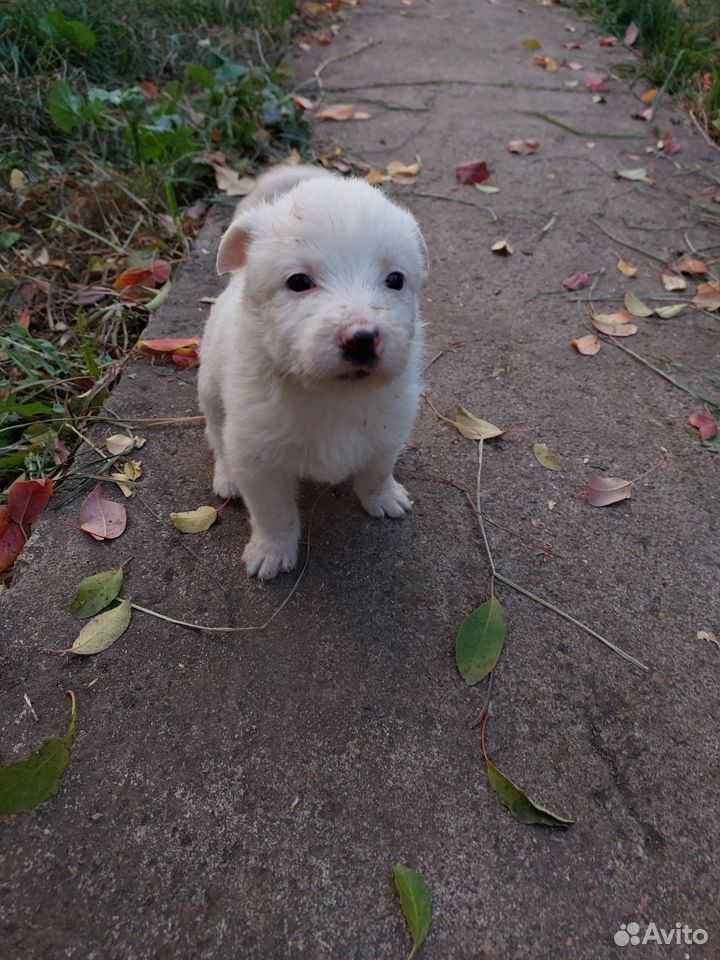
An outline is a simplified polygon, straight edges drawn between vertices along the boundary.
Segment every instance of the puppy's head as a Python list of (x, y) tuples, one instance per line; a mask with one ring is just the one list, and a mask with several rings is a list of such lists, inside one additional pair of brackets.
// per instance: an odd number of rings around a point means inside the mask
[(388, 382), (405, 368), (413, 340), (419, 333), (417, 298), (424, 272), (423, 243), (415, 218), (364, 181), (325, 176), (307, 179), (269, 203), (261, 203), (240, 214), (223, 237), (218, 254), (218, 272), (223, 273), (245, 268), (245, 294), (278, 371), (307, 383)]

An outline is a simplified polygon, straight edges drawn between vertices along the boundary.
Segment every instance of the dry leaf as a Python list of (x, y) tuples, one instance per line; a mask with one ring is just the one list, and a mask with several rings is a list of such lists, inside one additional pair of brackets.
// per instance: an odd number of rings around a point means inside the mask
[(133, 460), (128, 460), (123, 467), (123, 472), (128, 479), (135, 481), (140, 479), (143, 471), (141, 461)]
[(681, 146), (673, 137), (669, 131), (664, 134), (662, 138), (658, 143), (657, 148), (667, 155), (673, 155), (680, 151)]
[(672, 274), (662, 273), (662, 282), (666, 291), (681, 291), (687, 289), (687, 282), (682, 277)]
[(491, 247), (492, 252), (501, 256), (510, 256), (514, 252), (506, 237), (505, 239), (499, 240), (493, 243)]
[(52, 479), (17, 480), (9, 487), (7, 507), (10, 519), (15, 523), (22, 526), (32, 525), (46, 506), (51, 496), (53, 487)]
[(652, 184), (654, 181), (648, 176), (646, 168), (643, 167), (639, 168), (634, 168), (618, 170), (614, 170), (613, 175), (617, 178), (632, 181), (637, 181)]
[(599, 39), (599, 45), (602, 47), (613, 47), (618, 43), (617, 38), (613, 37), (604, 37)]
[(601, 341), (595, 335), (589, 334), (571, 341), (571, 346), (579, 353), (583, 355), (590, 356), (597, 354), (601, 347)]
[(703, 275), (708, 273), (708, 268), (704, 262), (694, 257), (686, 257), (672, 265), (672, 268), (681, 273), (692, 275)]
[(521, 40), (521, 45), (527, 49), (532, 50), (540, 49), (541, 45), (540, 41), (534, 38)]
[(641, 100), (646, 103), (651, 102), (656, 96), (658, 92), (656, 88), (652, 88), (642, 93)]
[(192, 534), (203, 532), (213, 525), (217, 519), (218, 513), (217, 509), (211, 506), (201, 506), (192, 511), (182, 512), (174, 512), (170, 514), (170, 518), (173, 525), (182, 532)]
[(628, 277), (634, 277), (638, 271), (638, 267), (620, 258), (617, 263), (617, 269), (624, 275)]
[(536, 153), (540, 148), (540, 141), (531, 138), (529, 139), (514, 139), (507, 142), (507, 148), (510, 153), (526, 155)]
[(632, 491), (632, 486), (631, 482), (621, 478), (613, 477), (603, 477), (594, 474), (589, 480), (586, 495), (588, 503), (597, 507), (604, 507), (631, 497)]
[(637, 40), (639, 33), (639, 27), (632, 21), (627, 28), (623, 40), (624, 44), (631, 47)]
[(105, 445), (109, 453), (114, 456), (123, 455), (130, 452), (135, 446), (135, 438), (127, 435), (116, 434), (109, 437), (105, 440)]
[(622, 337), (630, 336), (636, 334), (638, 329), (636, 325), (630, 322), (630, 316), (627, 310), (623, 309), (614, 313), (591, 313), (591, 321), (596, 328), (602, 333), (609, 336)]
[(474, 161), (458, 165), (455, 169), (455, 175), (458, 182), (462, 184), (478, 184), (484, 182), (490, 175), (490, 171), (488, 165), (485, 161)]
[(533, 443), (533, 452), (538, 463), (546, 469), (554, 471), (561, 471), (564, 469), (562, 464), (555, 454), (551, 452), (546, 443)]
[(459, 404), (456, 409), (455, 419), (446, 421), (453, 426), (464, 436), (473, 440), (489, 440), (503, 435), (504, 431), (485, 420), (478, 418)]
[(116, 606), (92, 618), (82, 629), (69, 650), (61, 652), (79, 655), (90, 655), (98, 653), (106, 649), (122, 635), (130, 624), (132, 609), (130, 599), (123, 599)]
[(134, 486), (128, 479), (124, 473), (113, 473), (108, 476), (112, 479), (126, 498), (130, 498), (135, 494)]
[(388, 163), (386, 167), (387, 174), (391, 176), (414, 176), (419, 173), (421, 167), (421, 163), (418, 157), (415, 162), (408, 164), (398, 160), (393, 160)]
[(542, 67), (549, 72), (555, 72), (558, 68), (557, 61), (552, 57), (540, 55), (535, 55), (532, 59), (533, 64)]
[(583, 271), (578, 271), (563, 281), (563, 286), (570, 291), (575, 291), (583, 289), (589, 285), (590, 281), (589, 275)]
[(717, 280), (699, 284), (696, 294), (691, 301), (697, 307), (710, 311), (714, 311), (720, 309), (720, 281)]
[(650, 307), (639, 299), (634, 292), (630, 291), (625, 293), (624, 302), (625, 307), (632, 316), (644, 318), (653, 315), (654, 309)]
[(248, 195), (253, 189), (255, 185), (255, 181), (253, 177), (247, 176), (240, 176), (238, 172), (227, 166), (213, 164), (217, 187), (231, 197), (242, 197)]
[(103, 499), (99, 483), (83, 503), (80, 509), (80, 529), (98, 540), (114, 539), (122, 534), (126, 526), (127, 518), (125, 507), (121, 504)]
[(688, 419), (688, 423), (699, 430), (702, 441), (708, 441), (714, 438), (718, 432), (718, 424), (716, 418), (704, 411), (700, 411), (691, 415)]
[(353, 117), (356, 111), (356, 106), (352, 104), (333, 104), (325, 107), (315, 114), (315, 118), (319, 120), (345, 121)]
[(609, 92), (611, 88), (609, 86), (606, 82), (604, 75), (599, 73), (587, 72), (584, 79), (585, 85), (588, 90), (595, 93), (604, 93)]
[(681, 303), (679, 304), (674, 304), (656, 307), (655, 312), (661, 319), (672, 319), (680, 314), (685, 308), (686, 304)]

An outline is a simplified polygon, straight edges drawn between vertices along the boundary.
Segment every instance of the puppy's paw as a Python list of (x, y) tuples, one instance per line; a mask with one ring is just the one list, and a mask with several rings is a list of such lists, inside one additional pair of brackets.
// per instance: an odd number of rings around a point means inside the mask
[(298, 550), (298, 542), (296, 538), (285, 540), (268, 541), (253, 534), (243, 553), (243, 558), (248, 574), (263, 580), (273, 579), (278, 573), (291, 571), (296, 566)]
[(223, 499), (234, 498), (240, 496), (240, 492), (237, 486), (231, 481), (224, 463), (221, 459), (216, 459), (214, 468), (213, 487), (213, 492), (219, 497)]
[(391, 476), (380, 489), (370, 492), (356, 491), (363, 507), (370, 516), (378, 518), (385, 516), (395, 518), (401, 517), (412, 509), (413, 502), (404, 487)]

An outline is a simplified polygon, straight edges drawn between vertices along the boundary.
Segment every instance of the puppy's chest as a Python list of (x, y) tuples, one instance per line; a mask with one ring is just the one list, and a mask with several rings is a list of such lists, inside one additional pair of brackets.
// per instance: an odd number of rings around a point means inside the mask
[(378, 446), (385, 426), (375, 411), (367, 411), (347, 409), (341, 404), (333, 409), (331, 401), (326, 409), (306, 411), (306, 415), (297, 418), (297, 432), (290, 440), (291, 446), (288, 452), (295, 461), (295, 468), (299, 476), (329, 483), (338, 483), (366, 463)]

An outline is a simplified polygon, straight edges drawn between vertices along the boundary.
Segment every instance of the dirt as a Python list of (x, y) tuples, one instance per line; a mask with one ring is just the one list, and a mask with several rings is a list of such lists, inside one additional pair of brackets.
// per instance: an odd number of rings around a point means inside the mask
[[(424, 293), (428, 397), (447, 415), (460, 403), (508, 432), (486, 446), (481, 491), (495, 563), (505, 575), (587, 623), (649, 666), (638, 671), (581, 630), (499, 583), (495, 587), (508, 619), (508, 642), (494, 676), (487, 747), (495, 763), (542, 804), (576, 821), (567, 831), (527, 826), (514, 821), (487, 786), (474, 720), (485, 690), (466, 688), (454, 668), (454, 637), (464, 617), (489, 595), (488, 565), (473, 513), (452, 482), (474, 494), (478, 450), (424, 406), (398, 472), (416, 500), (413, 515), (400, 523), (363, 516), (347, 483), (322, 495), (313, 514), (309, 570), (288, 603), (263, 632), (205, 635), (136, 612), (127, 634), (104, 654), (74, 660), (44, 652), (70, 644), (79, 627), (67, 610), (76, 583), (87, 574), (126, 562), (126, 593), (139, 604), (194, 623), (252, 625), (264, 622), (291, 590), (292, 575), (264, 586), (246, 578), (239, 558), (249, 527), (241, 504), (230, 504), (207, 534), (185, 539), (168, 524), (169, 513), (212, 501), (210, 458), (196, 423), (147, 428), (141, 484), (123, 537), (101, 545), (75, 531), (77, 500), (39, 521), (2, 603), (0, 760), (16, 759), (65, 727), (68, 687), (78, 696), (79, 729), (70, 767), (56, 798), (0, 826), (0, 957), (37, 959), (400, 958), (411, 948), (391, 882), (396, 861), (418, 869), (433, 891), (434, 925), (419, 956), (439, 960), (621, 957), (613, 937), (622, 924), (706, 930), (707, 945), (645, 943), (645, 959), (718, 956), (718, 648), (695, 634), (720, 626), (718, 455), (705, 450), (686, 418), (703, 405), (608, 340), (593, 358), (577, 355), (569, 341), (587, 332), (586, 309), (561, 284), (579, 269), (593, 274), (596, 309), (615, 310), (625, 290), (658, 294), (663, 263), (696, 247), (717, 275), (718, 235), (702, 210), (720, 180), (719, 157), (682, 113), (663, 103), (655, 123), (682, 145), (673, 157), (645, 153), (657, 140), (647, 125), (631, 118), (638, 99), (615, 80), (604, 104), (594, 104), (579, 71), (542, 71), (520, 40), (538, 38), (542, 53), (602, 72), (629, 54), (598, 46), (595, 30), (565, 10), (528, 3), (368, 3), (354, 14), (331, 46), (291, 56), (299, 83), (330, 57), (320, 72), (326, 102), (355, 102), (371, 119), (316, 125), (316, 148), (327, 152), (334, 142), (374, 166), (422, 157), (416, 181), (387, 188), (417, 215), (428, 243), (431, 271)], [(688, 309), (673, 320), (645, 319), (623, 345), (704, 396), (717, 400), (718, 318)], [(148, 337), (198, 334), (209, 307), (199, 299), (219, 292), (212, 256), (228, 207), (216, 209), (168, 302), (151, 321)], [(193, 373), (136, 360), (109, 404), (118, 417), (188, 416), (197, 413)], [(666, 455), (668, 461), (636, 484), (631, 499), (601, 510), (585, 503), (584, 488), (593, 471), (633, 478)], [(490, 163), (494, 196), (454, 183), (454, 166), (478, 158)], [(533, 456), (533, 442), (545, 442), (564, 464), (563, 472), (545, 471)], [(540, 140), (537, 154), (516, 157), (505, 148), (513, 137)], [(645, 165), (654, 184), (617, 180), (611, 171)], [(528, 112), (535, 111), (594, 134), (581, 137)], [(640, 268), (631, 281), (615, 269), (619, 254)], [(489, 247), (507, 236), (515, 253), (499, 258)], [(306, 521), (318, 489), (303, 491)]]

